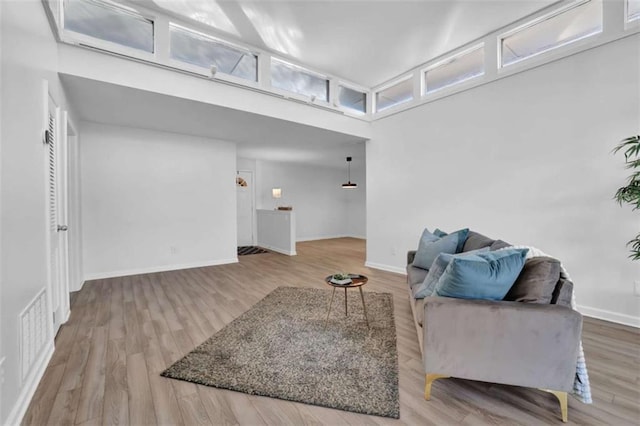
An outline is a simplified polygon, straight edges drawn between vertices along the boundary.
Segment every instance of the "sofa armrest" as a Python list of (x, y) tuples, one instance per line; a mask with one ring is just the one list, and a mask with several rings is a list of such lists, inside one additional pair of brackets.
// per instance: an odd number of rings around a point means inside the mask
[(415, 257), (416, 251), (416, 250), (411, 250), (407, 252), (407, 265), (412, 264)]
[(570, 391), (573, 387), (578, 351), (582, 327), (582, 316), (578, 312), (563, 306), (500, 301), (470, 300), (439, 297), (426, 297), (424, 302), (423, 341), (423, 360), (426, 373), (490, 382), (563, 391)]

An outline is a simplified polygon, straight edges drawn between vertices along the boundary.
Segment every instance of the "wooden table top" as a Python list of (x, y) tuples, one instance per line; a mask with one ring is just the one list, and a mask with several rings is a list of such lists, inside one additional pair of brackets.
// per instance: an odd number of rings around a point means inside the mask
[(352, 283), (348, 284), (338, 284), (330, 282), (333, 276), (334, 275), (330, 275), (325, 278), (325, 283), (333, 287), (344, 288), (352, 288), (359, 287), (365, 285), (368, 281), (368, 277), (364, 276), (365, 275), (349, 274), (353, 276), (351, 276)]

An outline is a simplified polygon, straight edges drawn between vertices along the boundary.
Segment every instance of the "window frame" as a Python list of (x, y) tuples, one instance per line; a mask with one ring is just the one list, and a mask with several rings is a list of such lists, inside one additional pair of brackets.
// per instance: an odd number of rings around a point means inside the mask
[[(268, 66), (269, 73), (268, 90), (281, 95), (286, 98), (290, 98), (314, 104), (319, 104), (325, 106), (331, 106), (330, 102), (332, 96), (332, 92), (331, 88), (332, 78), (329, 76), (309, 69), (296, 63), (278, 56), (272, 55), (271, 54)], [(320, 99), (316, 97), (312, 100), (312, 95), (307, 95), (303, 93), (295, 92), (280, 88), (273, 85), (273, 81), (272, 66), (274, 61), (279, 62), (312, 76), (320, 78), (327, 81), (327, 87), (326, 91), (327, 95), (327, 99)]]
[(412, 97), (409, 100), (394, 104), (387, 107), (381, 110), (378, 107), (378, 93), (405, 82), (405, 81), (409, 81), (413, 82), (414, 77), (414, 73), (410, 73), (401, 76), (382, 86), (377, 88), (372, 92), (373, 96), (372, 102), (373, 102), (373, 114), (379, 114), (387, 112), (394, 110), (402, 105), (406, 105), (416, 100), (416, 98), (413, 89), (411, 93)]
[[(157, 21), (156, 16), (145, 12), (142, 12), (127, 5), (116, 3), (110, 0), (99, 0), (94, 3), (100, 3), (115, 10), (129, 14), (135, 17), (144, 19), (152, 24), (152, 32), (153, 52), (149, 52), (91, 36), (68, 29), (65, 25), (65, 9), (64, 0), (59, 0), (60, 7), (59, 26), (62, 40), (68, 43), (94, 48), (130, 57), (156, 62), (158, 49), (157, 36)], [(92, 2), (92, 0), (81, 0), (87, 2)]]
[[(195, 73), (215, 79), (228, 81), (237, 84), (247, 85), (254, 88), (259, 86), (261, 82), (260, 67), (260, 62), (262, 58), (260, 53), (240, 45), (228, 42), (220, 38), (198, 29), (188, 27), (183, 24), (176, 21), (171, 18), (168, 23), (167, 61), (169, 65), (179, 69), (183, 69)], [(256, 57), (256, 81), (252, 80), (246, 79), (219, 71), (212, 78), (211, 75), (211, 70), (194, 64), (176, 59), (171, 57), (171, 26), (177, 27), (184, 31), (196, 34), (209, 39), (218, 44), (249, 53)]]
[(632, 19), (630, 19), (630, 10), (629, 5), (630, 7), (631, 0), (625, 0), (624, 3), (624, 14), (625, 30), (627, 30), (635, 27), (640, 25), (640, 10), (637, 15), (637, 16)]
[[(348, 83), (342, 80), (338, 80), (336, 85), (335, 102), (336, 106), (342, 111), (348, 114), (353, 115), (360, 118), (364, 116), (370, 115), (369, 107), (370, 101), (371, 91), (362, 87), (359, 87), (353, 84)], [(351, 108), (346, 107), (341, 104), (339, 98), (340, 90), (340, 86), (350, 90), (362, 93), (365, 95), (365, 112), (360, 112)]]
[(505, 64), (503, 60), (503, 44), (505, 39), (545, 21), (556, 17), (573, 9), (578, 8), (594, 0), (573, 0), (523, 23), (505, 32), (500, 33), (496, 36), (497, 48), (497, 66), (499, 71), (530, 60), (538, 57), (576, 44), (604, 33), (604, 0), (602, 0), (602, 26), (600, 31), (586, 35), (576, 39), (564, 42), (509, 63)]
[[(486, 60), (485, 41), (478, 42), (480, 43), (475, 43), (468, 47), (463, 47), (458, 51), (451, 54), (424, 67), (420, 71), (420, 77), (421, 81), (420, 92), (420, 97), (433, 96), (444, 91), (451, 90), (451, 88), (477, 79), (483, 77), (486, 73)], [(449, 84), (438, 88), (432, 91), (428, 91), (427, 78), (427, 73), (437, 68), (451, 63), (460, 58), (476, 51), (477, 50), (482, 50), (483, 62), (483, 66), (482, 73)]]

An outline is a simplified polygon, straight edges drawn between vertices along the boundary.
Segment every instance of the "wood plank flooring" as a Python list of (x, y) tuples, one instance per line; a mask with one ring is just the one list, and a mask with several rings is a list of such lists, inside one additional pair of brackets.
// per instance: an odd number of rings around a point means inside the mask
[[(73, 295), (71, 318), (61, 329), (56, 339), (56, 350), (23, 421), (25, 425), (161, 424), (272, 425), (289, 424), (373, 425), (384, 424), (561, 424), (559, 406), (552, 395), (536, 390), (455, 379), (439, 380), (433, 386), (431, 402), (423, 399), (424, 376), (404, 276), (364, 267), (365, 241), (347, 238), (299, 243), (297, 248), (298, 256), (290, 257), (272, 253), (242, 256), (237, 264), (92, 281), (85, 283), (81, 291)], [(161, 377), (159, 373), (279, 286), (327, 288), (322, 278), (335, 271), (362, 273), (370, 277), (365, 291), (390, 292), (394, 297), (399, 356), (401, 417), (397, 420), (369, 416), (207, 387)], [(594, 402), (587, 406), (570, 397), (568, 422), (576, 424), (640, 424), (640, 332), (636, 329), (585, 318), (583, 337)]]

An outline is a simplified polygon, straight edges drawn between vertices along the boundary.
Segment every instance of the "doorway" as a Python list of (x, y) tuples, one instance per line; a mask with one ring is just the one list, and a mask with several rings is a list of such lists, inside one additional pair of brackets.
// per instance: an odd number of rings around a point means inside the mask
[(255, 189), (253, 172), (245, 170), (237, 171), (236, 181), (237, 203), (237, 246), (250, 246), (254, 245), (254, 203)]

